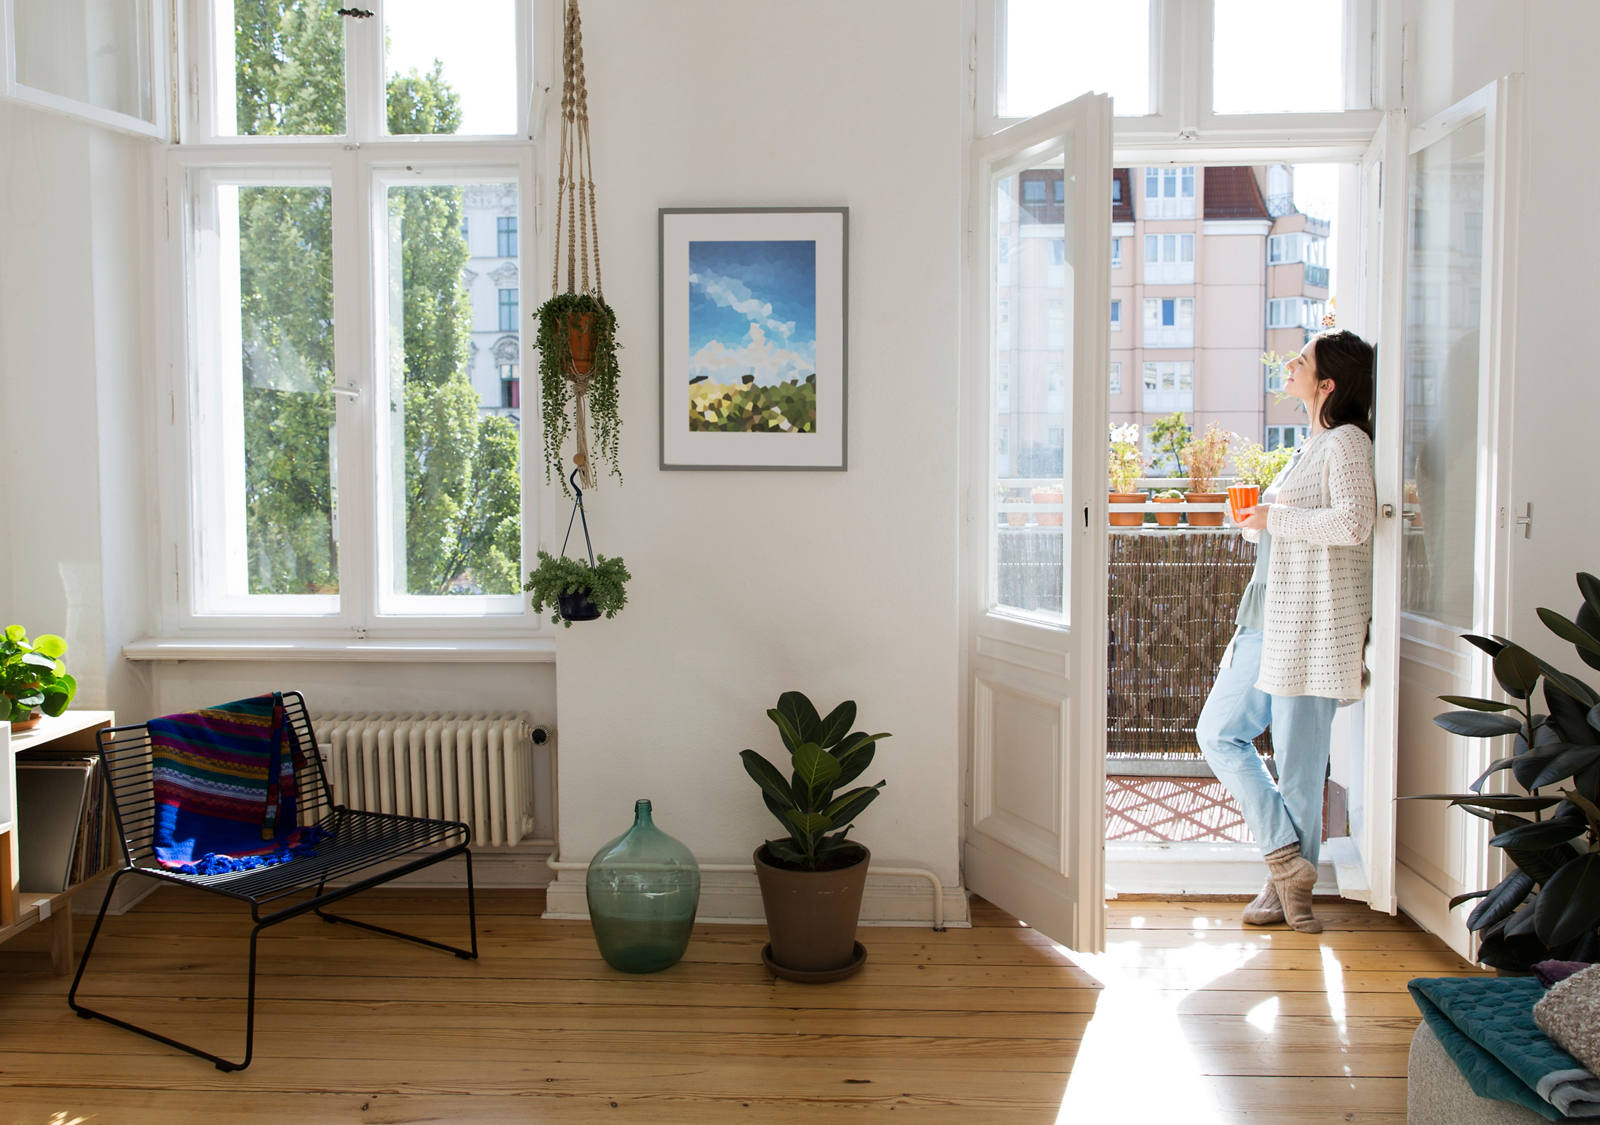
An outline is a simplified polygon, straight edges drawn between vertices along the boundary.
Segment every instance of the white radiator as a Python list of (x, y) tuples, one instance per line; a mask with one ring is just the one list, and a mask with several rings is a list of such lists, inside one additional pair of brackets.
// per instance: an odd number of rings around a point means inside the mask
[(459, 820), (470, 825), (473, 845), (514, 845), (534, 833), (534, 724), (523, 714), (350, 714), (315, 716), (313, 726), (336, 802), (357, 809)]

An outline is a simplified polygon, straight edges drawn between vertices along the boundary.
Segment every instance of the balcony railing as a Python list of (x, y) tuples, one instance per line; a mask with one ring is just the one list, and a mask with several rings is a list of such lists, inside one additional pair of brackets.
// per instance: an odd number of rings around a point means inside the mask
[(1327, 266), (1308, 264), (1305, 267), (1304, 279), (1307, 286), (1327, 289), (1329, 282), (1329, 270)]
[[(1199, 754), (1193, 731), (1233, 631), (1239, 602), (1253, 571), (1256, 549), (1232, 527), (1161, 527), (1149, 522), (1138, 528), (1109, 528), (1107, 752), (1114, 756), (1153, 759), (1195, 759)], [(1001, 604), (1014, 609), (1052, 614), (1060, 612), (1063, 538), (1059, 503), (1001, 505), (1003, 522), (1012, 508), (1051, 520), (998, 527), (998, 591)], [(1189, 506), (1150, 504), (1143, 506), (1153, 516)], [(1270, 755), (1270, 736), (1257, 739), (1258, 750)]]

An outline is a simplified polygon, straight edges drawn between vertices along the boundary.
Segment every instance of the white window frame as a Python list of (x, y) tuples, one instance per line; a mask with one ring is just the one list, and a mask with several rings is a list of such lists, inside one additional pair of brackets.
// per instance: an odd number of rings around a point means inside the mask
[[(1346, 103), (1372, 106), (1338, 112), (1219, 115), (1211, 111), (1213, 66), (1212, 33), (1214, 20), (1212, 0), (1150, 0), (1150, 114), (1115, 117), (1114, 162), (1117, 167), (1140, 163), (1139, 156), (1184, 164), (1293, 162), (1303, 159), (1359, 159), (1378, 126), (1385, 101), (1398, 99), (1399, 0), (1349, 0), (1345, 12)], [(1006, 0), (976, 0), (974, 119), (977, 136), (993, 136), (1022, 119), (997, 115), (999, 85), (1002, 78)], [(1144, 188), (1135, 185), (1133, 195), (1142, 201)]]
[(15, 0), (0, 0), (0, 96), (119, 131), (163, 141), (170, 137), (169, 109), (172, 66), (168, 0), (149, 0), (149, 25), (143, 42), (133, 45), (140, 53), (146, 72), (142, 76), (150, 85), (152, 117), (147, 119), (113, 110), (58, 93), (27, 85), (18, 78)]
[(1110, 395), (1120, 394), (1122, 390), (1122, 361), (1112, 361), (1109, 365), (1109, 373), (1108, 386)]
[[(167, 434), (161, 436), (159, 514), (164, 568), (160, 633), (175, 638), (415, 639), (490, 640), (536, 635), (548, 629), (521, 594), (440, 596), (390, 594), (386, 564), (376, 546), (387, 535), (386, 464), (385, 328), (388, 314), (380, 267), (387, 242), (387, 189), (398, 184), (516, 183), (519, 205), (517, 273), (526, 286), (537, 274), (530, 266), (544, 254), (536, 206), (536, 152), (524, 137), (477, 138), (455, 135), (389, 137), (369, 131), (382, 125), (382, 77), (367, 87), (351, 86), (347, 125), (366, 134), (300, 137), (219, 137), (210, 134), (208, 97), (191, 97), (182, 131), (189, 143), (168, 146), (154, 164), (156, 207), (173, 220), (157, 227), (154, 269), (159, 310), (156, 346)], [(252, 184), (315, 173), (331, 184), (336, 224), (333, 229), (334, 303), (340, 571), (338, 595), (247, 595), (236, 608), (225, 599), (199, 597), (204, 565), (198, 526), (206, 518), (193, 444), (217, 440), (201, 421), (205, 395), (218, 393), (205, 373), (205, 333), (190, 328), (204, 311), (193, 305), (197, 279), (188, 248), (194, 226), (192, 185), (214, 176)], [(530, 566), (541, 540), (553, 532), (554, 489), (544, 484), (537, 426), (521, 426), (522, 560)], [(534, 28), (560, 28), (551, 0), (516, 0), (518, 79), (521, 129), (531, 120)], [(180, 51), (195, 60), (196, 75), (211, 73), (212, 11), (202, 0), (188, 0)], [(346, 53), (346, 77), (382, 74), (381, 49), (360, 51), (352, 34)], [(557, 34), (541, 40), (540, 73), (556, 63)], [(518, 302), (526, 346), (534, 292), (524, 291)], [(367, 0), (378, 16), (362, 24), (382, 29), (381, 0)]]
[[(1191, 348), (1194, 344), (1194, 334), (1196, 303), (1194, 297), (1146, 297), (1143, 302), (1142, 333), (1141, 341), (1145, 348)], [(1174, 321), (1172, 325), (1163, 324), (1164, 312), (1162, 304), (1167, 301), (1174, 302)], [(1157, 323), (1150, 324), (1151, 306), (1155, 307)]]
[(1286, 445), (1290, 448), (1296, 448), (1306, 440), (1309, 434), (1308, 425), (1286, 424), (1269, 424), (1264, 427), (1263, 438), (1263, 445), (1269, 450), (1281, 448)]

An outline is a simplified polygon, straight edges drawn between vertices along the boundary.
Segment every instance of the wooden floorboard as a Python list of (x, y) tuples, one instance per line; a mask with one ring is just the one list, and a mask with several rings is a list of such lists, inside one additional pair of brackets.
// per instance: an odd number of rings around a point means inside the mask
[[(1339, 902), (1318, 903), (1323, 935), (1241, 926), (1238, 903), (1183, 900), (1115, 901), (1109, 907), (1106, 953), (1087, 957), (1067, 951), (981, 899), (972, 902), (973, 929), (865, 928), (869, 962), (853, 979), (818, 987), (773, 980), (759, 964), (763, 927), (699, 925), (684, 961), (661, 974), (637, 977), (612, 971), (597, 954), (585, 922), (542, 920), (543, 893), (494, 890), (479, 893), (480, 959), (473, 963), (304, 917), (267, 931), (260, 942), (255, 1064), (234, 1074), (107, 1024), (74, 1018), (36, 936), (0, 948), (0, 1125), (196, 1125), (203, 1123), (608, 1122), (916, 1122), (997, 1125), (1090, 1121), (1403, 1123), (1406, 1051), (1419, 1017), (1404, 988), (1411, 977), (1476, 971), (1412, 924)], [(192, 892), (162, 891), (106, 926), (82, 995), (85, 1002), (239, 1053), (247, 920)], [(373, 891), (355, 914), (452, 942), (463, 932), (459, 891)]]

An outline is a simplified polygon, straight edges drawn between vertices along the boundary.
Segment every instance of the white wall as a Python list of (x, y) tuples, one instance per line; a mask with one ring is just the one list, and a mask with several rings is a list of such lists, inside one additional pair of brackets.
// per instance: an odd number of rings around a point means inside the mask
[(1600, 381), (1595, 375), (1593, 316), (1600, 230), (1588, 217), (1600, 178), (1600, 127), (1590, 109), (1600, 100), (1600, 72), (1594, 65), (1591, 46), (1600, 36), (1600, 5), (1574, 0), (1528, 0), (1515, 6), (1488, 0), (1409, 0), (1406, 11), (1413, 57), (1406, 83), (1412, 121), (1421, 121), (1491, 81), (1513, 72), (1524, 75), (1522, 205), (1516, 217), (1521, 256), (1514, 282), (1517, 310), (1511, 494), (1514, 512), (1534, 504), (1534, 536), (1511, 535), (1509, 635), (1574, 671), (1581, 669), (1571, 648), (1553, 639), (1533, 613), (1537, 605), (1551, 606), (1570, 616), (1581, 601), (1573, 579), (1577, 570), (1600, 572), (1600, 523), (1593, 489), (1595, 420), (1600, 417)]
[[(740, 765), (739, 749), (780, 747), (765, 712), (785, 689), (802, 689), (824, 708), (853, 697), (864, 729), (890, 731), (866, 780), (889, 782), (858, 830), (879, 863), (931, 867), (947, 886), (958, 883), (958, 676), (956, 452), (964, 50), (960, 0), (839, 0), (777, 5), (731, 0), (687, 0), (670, 4), (586, 5), (584, 43), (608, 300), (618, 310), (624, 369), (622, 459), (625, 487), (600, 486), (589, 514), (598, 552), (624, 555), (634, 576), (627, 609), (612, 622), (564, 631), (559, 638), (560, 810), (564, 859), (583, 861), (628, 824), (635, 797), (652, 798), (658, 826), (685, 841), (702, 861), (744, 862), (763, 839), (781, 834)], [(849, 206), (849, 472), (659, 472), (658, 210), (660, 206)]]
[(5, 419), (0, 464), (4, 471), (4, 544), (0, 550), (0, 616), (35, 633), (58, 632), (68, 640), (67, 665), (79, 682), (77, 708), (142, 708), (145, 693), (135, 671), (119, 658), (121, 645), (145, 629), (145, 530), (149, 521), (142, 372), (145, 353), (143, 218), (148, 212), (148, 143), (15, 104), (0, 104), (0, 262), (0, 418)]

